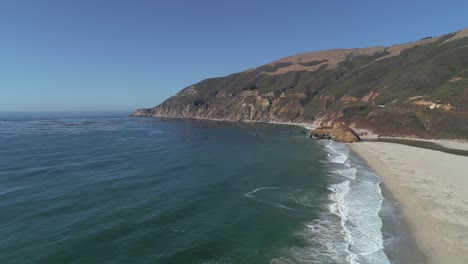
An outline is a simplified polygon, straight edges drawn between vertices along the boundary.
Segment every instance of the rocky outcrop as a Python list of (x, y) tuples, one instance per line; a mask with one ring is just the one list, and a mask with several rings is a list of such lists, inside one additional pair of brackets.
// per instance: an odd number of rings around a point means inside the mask
[(348, 143), (357, 142), (361, 141), (360, 137), (350, 128), (346, 125), (342, 123), (336, 123), (331, 127), (322, 127), (315, 129), (310, 132), (309, 136), (319, 139), (328, 139), (340, 142)]
[(365, 102), (370, 102), (374, 100), (375, 100), (376, 97), (379, 96), (379, 93), (374, 91), (370, 91), (367, 95), (364, 96), (361, 100)]
[(446, 111), (450, 111), (453, 110), (454, 107), (450, 103), (444, 104), (440, 104), (435, 102), (423, 100), (417, 100), (419, 101), (415, 101), (413, 104), (417, 106), (421, 106), (429, 108), (431, 110), (438, 109)]
[(348, 95), (345, 95), (339, 100), (346, 103), (359, 101), (360, 100), (356, 98)]

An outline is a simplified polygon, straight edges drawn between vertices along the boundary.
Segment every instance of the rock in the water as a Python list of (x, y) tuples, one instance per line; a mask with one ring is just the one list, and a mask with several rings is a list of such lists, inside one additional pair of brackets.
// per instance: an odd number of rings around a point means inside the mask
[(348, 143), (357, 142), (361, 141), (360, 137), (350, 128), (346, 125), (342, 123), (336, 123), (331, 127), (322, 127), (312, 130), (309, 134), (309, 136), (319, 139), (330, 139), (335, 141)]

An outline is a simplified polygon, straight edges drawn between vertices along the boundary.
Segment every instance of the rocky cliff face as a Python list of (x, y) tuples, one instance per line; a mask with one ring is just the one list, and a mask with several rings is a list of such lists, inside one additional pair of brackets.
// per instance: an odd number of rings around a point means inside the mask
[(156, 107), (136, 110), (132, 116), (209, 119), (237, 121), (290, 122), (307, 122), (319, 126), (330, 126), (334, 123), (345, 122), (355, 127), (369, 129), (379, 133), (395, 135), (413, 135), (425, 137), (444, 136), (468, 136), (468, 29), (441, 36), (389, 47), (376, 47), (360, 49), (334, 50), (306, 53), (284, 58), (257, 68), (219, 78), (207, 79), (186, 88)]
[(361, 141), (360, 137), (351, 129), (346, 125), (342, 123), (336, 123), (330, 127), (321, 127), (310, 131), (309, 136), (319, 139), (327, 139), (334, 140), (340, 142), (350, 143), (357, 142)]
[[(133, 116), (145, 116), (162, 117), (183, 118), (206, 119), (240, 121), (255, 121), (268, 122), (275, 121), (279, 122), (300, 121), (308, 121), (313, 120), (313, 116), (304, 116), (304, 104), (299, 100), (291, 100), (283, 98), (267, 97), (263, 97), (253, 92), (245, 92), (240, 95), (222, 98), (217, 97), (211, 98), (181, 97), (182, 96), (171, 97), (156, 108), (146, 109), (140, 109), (133, 113)], [(314, 107), (319, 107), (327, 102), (316, 101)]]

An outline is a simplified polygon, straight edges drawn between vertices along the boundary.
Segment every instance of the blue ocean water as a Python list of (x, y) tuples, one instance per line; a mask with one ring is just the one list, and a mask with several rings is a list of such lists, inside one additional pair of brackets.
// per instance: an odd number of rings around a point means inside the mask
[(292, 126), (139, 118), (130, 118), (121, 114), (32, 114), (2, 113), (0, 119), (0, 263), (374, 263), (421, 263), (406, 234), (397, 203), (388, 195), (382, 193), (380, 178), (366, 168), (364, 162), (350, 152), (344, 144), (311, 140), (301, 133), (302, 128)]

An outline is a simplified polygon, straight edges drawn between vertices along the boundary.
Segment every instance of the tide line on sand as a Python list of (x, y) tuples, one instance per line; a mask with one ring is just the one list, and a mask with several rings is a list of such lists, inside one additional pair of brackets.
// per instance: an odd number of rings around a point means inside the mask
[(404, 217), (410, 228), (411, 234), (415, 240), (416, 244), (425, 256), (427, 263), (432, 264), (440, 263), (463, 264), (468, 260), (468, 157), (460, 156), (427, 149), (385, 142), (364, 142), (349, 144), (350, 149), (361, 156), (376, 173), (383, 178), (384, 183), (387, 188), (401, 204)]

